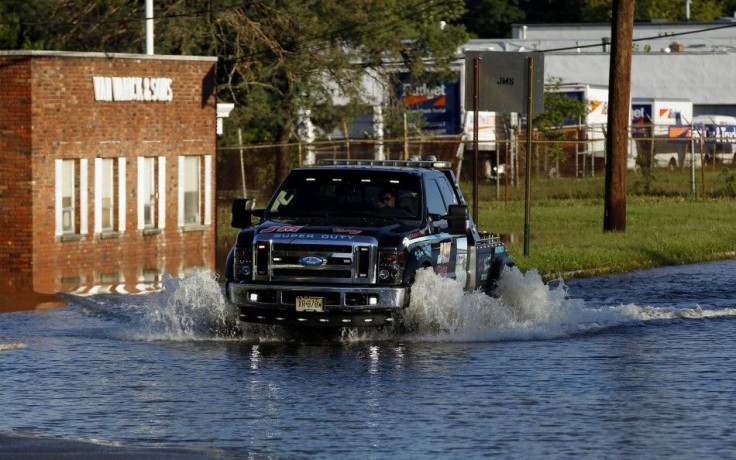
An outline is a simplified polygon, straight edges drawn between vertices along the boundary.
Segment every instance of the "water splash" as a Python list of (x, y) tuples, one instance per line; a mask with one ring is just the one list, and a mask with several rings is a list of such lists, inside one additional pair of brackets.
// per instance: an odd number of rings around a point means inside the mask
[(155, 294), (142, 297), (143, 301), (136, 302), (135, 310), (140, 314), (139, 329), (135, 334), (136, 338), (146, 340), (190, 341), (195, 340), (236, 340), (281, 341), (285, 339), (285, 334), (276, 327), (253, 324), (237, 324), (236, 319), (236, 309), (225, 300), (222, 286), (220, 285), (214, 272), (197, 270), (181, 279), (165, 273), (163, 281), (163, 290)]
[(137, 310), (140, 315), (141, 335), (145, 339), (187, 340), (209, 337), (219, 337), (231, 335), (232, 318), (214, 273), (206, 271), (197, 271), (185, 277), (179, 278), (164, 273), (163, 290), (157, 293), (138, 297), (139, 301)]
[[(589, 333), (617, 326), (633, 326), (657, 320), (707, 318), (736, 315), (736, 308), (703, 309), (696, 305), (692, 308), (672, 308), (644, 306), (634, 304), (591, 307), (580, 299), (572, 298), (563, 280), (546, 284), (534, 269), (522, 274), (517, 268), (506, 269), (498, 285), (498, 297), (490, 297), (481, 292), (465, 292), (458, 281), (442, 277), (429, 270), (418, 271), (412, 290), (410, 307), (404, 311), (399, 325), (393, 329), (347, 328), (329, 336), (329, 341), (335, 339), (346, 342), (385, 341), (403, 340), (437, 342), (492, 341), (551, 339)], [(153, 294), (96, 296), (75, 302), (96, 314), (131, 323), (126, 329), (125, 337), (141, 340), (236, 340), (266, 342), (282, 342), (303, 339), (301, 335), (283, 327), (240, 323), (236, 328), (235, 311), (226, 300), (214, 272), (197, 271), (180, 279), (165, 274), (162, 291)]]
[(428, 270), (418, 272), (416, 282), (412, 289), (412, 299), (410, 307), (404, 313), (403, 320), (412, 340), (431, 341), (486, 341), (552, 339), (593, 332), (612, 327), (642, 324), (647, 321), (682, 318), (688, 319), (727, 316), (736, 316), (736, 309), (702, 310), (698, 305), (691, 308), (671, 308), (640, 306), (634, 304), (594, 307), (586, 306), (583, 300), (570, 297), (566, 286), (562, 280), (555, 283), (545, 284), (536, 270), (521, 273), (517, 268), (506, 269), (498, 285), (498, 297), (490, 297), (480, 292), (464, 293), (460, 282), (440, 277)]

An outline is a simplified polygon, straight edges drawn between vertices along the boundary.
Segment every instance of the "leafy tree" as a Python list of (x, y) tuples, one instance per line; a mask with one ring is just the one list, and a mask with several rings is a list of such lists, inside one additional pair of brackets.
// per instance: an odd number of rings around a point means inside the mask
[(213, 0), (154, 0), (154, 14), (157, 19), (155, 23), (155, 47), (157, 52), (175, 55), (216, 55), (217, 46), (214, 36), (214, 23), (219, 20), (219, 14), (231, 8), (219, 1)]
[(519, 8), (526, 13), (526, 17), (525, 21), (531, 23), (573, 23), (581, 21), (581, 12), (587, 2), (586, 0), (519, 0)]
[[(569, 130), (564, 129), (564, 124), (566, 120), (577, 120), (585, 117), (589, 112), (589, 101), (575, 99), (564, 94), (559, 91), (563, 82), (561, 78), (557, 77), (551, 77), (547, 84), (544, 95), (544, 103), (545, 111), (534, 117), (534, 126), (546, 139), (559, 141), (567, 138), (570, 134)], [(562, 162), (566, 157), (560, 143), (554, 143), (549, 148), (550, 152), (555, 159)]]
[[(43, 37), (42, 48), (47, 49), (83, 51), (140, 53), (145, 51), (145, 5), (143, 1), (127, 0), (57, 0), (32, 0), (37, 15), (45, 18), (43, 22), (33, 23), (35, 31)], [(155, 52), (160, 54), (211, 55), (214, 49), (211, 28), (211, 17), (213, 10), (212, 2), (189, 0), (155, 0), (154, 6), (155, 32)]]
[(49, 2), (43, 36), (43, 48), (55, 50), (117, 52), (142, 52), (144, 44), (143, 2), (136, 2), (120, 0), (60, 0), (55, 2)]
[(736, 16), (736, 0), (724, 0), (723, 2), (723, 6), (722, 10), (723, 16), (727, 16), (732, 17)]
[(526, 14), (519, 6), (519, 0), (467, 0), (466, 3), (467, 10), (461, 20), (470, 34), (480, 38), (499, 38), (510, 37), (511, 25), (516, 22), (522, 21), (526, 18)]
[[(685, 1), (674, 2), (670, 0), (636, 0), (635, 5), (635, 20), (642, 21), (656, 19), (665, 19), (671, 22), (686, 21)], [(721, 0), (699, 0), (691, 3), (690, 21), (711, 21), (724, 15), (727, 1)], [(607, 22), (611, 20), (612, 10), (612, 0), (588, 0), (583, 2), (581, 13), (581, 20), (585, 22)]]
[(574, 99), (560, 92), (563, 82), (560, 77), (551, 77), (547, 82), (544, 95), (544, 112), (534, 117), (534, 127), (547, 134), (552, 132), (563, 125), (566, 120), (585, 117), (589, 112), (589, 101)]
[[(415, 79), (427, 78), (433, 73), (447, 73), (457, 47), (467, 39), (463, 27), (452, 23), (463, 13), (463, 3), (459, 0), (428, 2), (421, 0), (367, 0), (356, 3), (337, 0), (298, 0), (287, 2), (264, 0), (221, 12), (214, 23), (217, 54), (222, 58), (220, 98), (235, 102), (238, 109), (231, 117), (248, 128), (248, 140), (284, 143), (293, 138), (301, 110), (309, 110), (316, 119), (326, 119), (325, 111), (333, 110), (335, 97), (354, 104), (372, 102), (362, 94), (364, 78), (369, 77), (384, 83), (388, 89), (389, 74), (401, 70), (410, 71)], [(288, 153), (284, 147), (277, 163), (277, 176), (283, 176), (289, 168)]]
[[(682, 21), (686, 20), (685, 1), (675, 2), (665, 0), (640, 0), (635, 3), (635, 20), (661, 19), (666, 19), (670, 21)], [(722, 15), (723, 2), (719, 0), (701, 0), (692, 2), (691, 6), (690, 17), (691, 21), (710, 21)]]
[(47, 16), (53, 4), (52, 0), (5, 0), (0, 3), (0, 49), (43, 49), (43, 38), (46, 34)]
[[(711, 21), (726, 15), (725, 2), (722, 0), (702, 0), (698, 1), (692, 2), (691, 7), (691, 15), (690, 20), (695, 21), (706, 22)], [(678, 18), (681, 20), (686, 20), (684, 6), (681, 11), (682, 15)]]
[(610, 22), (612, 18), (612, 0), (588, 0), (582, 8), (581, 11), (581, 22)]

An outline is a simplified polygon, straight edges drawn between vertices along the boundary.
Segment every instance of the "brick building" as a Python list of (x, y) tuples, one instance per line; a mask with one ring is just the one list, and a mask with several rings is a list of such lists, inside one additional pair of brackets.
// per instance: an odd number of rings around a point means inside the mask
[(216, 133), (215, 58), (66, 52), (0, 51), (0, 290), (0, 304), (12, 294), (27, 292), (50, 293), (102, 286), (119, 292), (140, 290), (159, 282), (163, 272), (178, 276), (195, 267), (214, 269), (215, 249), (214, 209)]

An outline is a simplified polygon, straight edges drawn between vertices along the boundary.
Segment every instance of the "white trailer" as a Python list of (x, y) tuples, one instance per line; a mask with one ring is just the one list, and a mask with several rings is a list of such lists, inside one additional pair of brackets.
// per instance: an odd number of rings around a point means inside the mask
[(693, 117), (693, 105), (691, 101), (684, 99), (644, 98), (632, 98), (631, 113), (632, 135), (637, 140), (638, 147), (640, 152), (651, 155), (652, 165), (662, 167), (676, 167), (683, 166), (689, 159), (690, 144), (687, 139), (689, 135), (688, 127)]
[[(495, 151), (497, 147), (496, 144), (496, 133), (499, 115), (495, 112), (489, 111), (478, 111), (478, 151)], [(467, 143), (466, 150), (472, 149), (472, 144), (474, 137), (474, 111), (466, 111), (463, 124), (463, 140)]]
[[(605, 141), (607, 129), (609, 92), (608, 87), (581, 83), (568, 83), (570, 84), (550, 85), (546, 87), (546, 91), (561, 94), (576, 100), (585, 102), (588, 110), (586, 115), (580, 119), (569, 119), (564, 122), (564, 127), (577, 129), (582, 135), (579, 141), (587, 141), (579, 144), (576, 150), (576, 170), (585, 169), (595, 170), (596, 165), (603, 165), (605, 161)], [(582, 161), (583, 165), (580, 169), (577, 165)], [(589, 161), (589, 166), (584, 165)]]

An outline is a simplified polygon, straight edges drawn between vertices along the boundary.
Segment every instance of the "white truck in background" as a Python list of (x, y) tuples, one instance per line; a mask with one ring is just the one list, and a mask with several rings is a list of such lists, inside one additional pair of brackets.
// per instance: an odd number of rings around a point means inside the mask
[(680, 167), (689, 162), (691, 148), (689, 126), (693, 117), (693, 105), (691, 101), (683, 99), (642, 98), (632, 98), (631, 109), (631, 115), (632, 137), (637, 140), (638, 153), (651, 158), (651, 165), (657, 167)]
[(707, 162), (719, 162), (725, 164), (734, 164), (736, 161), (736, 117), (720, 115), (699, 115), (692, 118), (692, 136), (696, 142), (696, 149), (699, 149), (702, 141), (702, 147), (705, 158)]
[(608, 87), (577, 83), (570, 83), (545, 87), (545, 91), (558, 93), (579, 101), (586, 101), (588, 110), (586, 116), (581, 119), (570, 119), (565, 121), (564, 127), (577, 127), (582, 133), (581, 140), (590, 141), (581, 145), (576, 155), (580, 156), (589, 157), (594, 161), (598, 160), (605, 161), (605, 146), (606, 128), (608, 120), (608, 104), (609, 92)]

